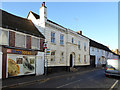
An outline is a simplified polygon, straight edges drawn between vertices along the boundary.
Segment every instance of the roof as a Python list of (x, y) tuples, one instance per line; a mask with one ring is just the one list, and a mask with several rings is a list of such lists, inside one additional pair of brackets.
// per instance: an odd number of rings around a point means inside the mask
[[(40, 19), (40, 16), (37, 14), (31, 11), (30, 11), (27, 17), (29, 16), (30, 12), (34, 15), (36, 19)], [(48, 19), (47, 20), (47, 21), (59, 26), (65, 29), (66, 29), (66, 28), (52, 21)]]
[(112, 52), (108, 47), (102, 44), (95, 41), (91, 39), (89, 39), (90, 41), (90, 46), (94, 47), (105, 50), (111, 52)]
[(19, 17), (9, 13), (0, 9), (0, 15), (2, 15), (2, 22), (0, 22), (0, 27), (6, 28), (21, 32), (32, 35), (38, 37), (45, 38), (41, 33), (35, 26), (32, 22), (32, 21), (25, 18)]

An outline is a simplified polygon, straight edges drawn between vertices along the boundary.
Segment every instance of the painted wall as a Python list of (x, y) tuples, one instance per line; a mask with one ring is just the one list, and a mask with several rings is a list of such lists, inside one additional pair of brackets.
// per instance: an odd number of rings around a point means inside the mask
[(38, 52), (38, 54), (36, 56), (36, 75), (43, 75), (44, 73), (44, 52)]

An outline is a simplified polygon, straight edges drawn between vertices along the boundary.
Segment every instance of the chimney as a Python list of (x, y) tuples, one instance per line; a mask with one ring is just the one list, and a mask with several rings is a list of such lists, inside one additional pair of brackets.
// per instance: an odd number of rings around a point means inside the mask
[(78, 34), (82, 35), (82, 31), (77, 31)]
[(45, 8), (45, 3), (44, 1), (41, 5), (42, 8), (44, 6)]
[(44, 1), (41, 5), (40, 10), (39, 8), (39, 13), (40, 19), (39, 24), (41, 27), (45, 27), (45, 23), (47, 20), (47, 6), (46, 8), (45, 3)]

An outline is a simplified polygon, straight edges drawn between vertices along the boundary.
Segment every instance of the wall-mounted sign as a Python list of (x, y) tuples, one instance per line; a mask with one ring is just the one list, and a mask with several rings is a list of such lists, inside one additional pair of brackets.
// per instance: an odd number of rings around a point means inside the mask
[(47, 49), (47, 43), (44, 43), (44, 49)]
[(47, 49), (46, 51), (46, 55), (50, 55), (50, 49)]
[(35, 56), (31, 55), (24, 55), (12, 54), (8, 54), (7, 57), (7, 69), (8, 75), (9, 77), (14, 76), (24, 75), (35, 74)]

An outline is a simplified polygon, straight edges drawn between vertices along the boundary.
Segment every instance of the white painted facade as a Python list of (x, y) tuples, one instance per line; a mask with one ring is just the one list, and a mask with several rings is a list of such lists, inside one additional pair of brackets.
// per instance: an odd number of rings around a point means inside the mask
[(44, 52), (38, 52), (38, 54), (36, 56), (36, 75), (38, 76), (39, 75), (43, 75), (44, 73)]
[[(47, 63), (48, 67), (55, 66), (69, 66), (70, 64), (70, 56), (72, 53), (73, 57), (72, 61), (73, 66), (79, 66), (86, 65), (90, 65), (90, 61), (89, 46), (89, 39), (86, 38), (81, 35), (78, 34), (74, 31), (67, 29), (52, 22), (48, 20), (47, 19), (47, 8), (44, 6), (43, 5), (40, 9), (40, 19), (35, 19), (35, 16), (31, 13), (33, 12), (29, 12), (29, 14), (27, 18), (31, 20), (32, 20), (32, 22), (38, 27), (42, 27), (38, 29), (40, 30), (38, 31), (42, 32), (46, 39), (46, 41), (48, 45), (48, 49), (50, 49), (50, 55), (45, 56), (45, 59), (47, 59), (48, 65)], [(51, 41), (51, 33), (54, 33), (55, 35), (55, 41), (53, 44)], [(62, 46), (60, 43), (60, 35), (63, 35), (64, 37), (64, 43)], [(51, 60), (52, 56), (52, 52), (55, 51), (55, 60), (53, 61)], [(80, 41), (81, 46), (81, 50), (78, 49), (78, 41)], [(86, 55), (86, 61), (88, 62), (84, 63), (84, 55)], [(78, 57), (79, 53), (80, 55), (81, 62), (79, 62)], [(86, 45), (86, 51), (84, 51), (84, 42)], [(74, 39), (74, 43), (70, 43), (72, 42), (72, 38), (71, 37), (75, 38)], [(61, 54), (61, 53), (63, 53), (63, 58)]]
[(118, 60), (118, 56), (117, 55), (113, 55), (113, 53), (111, 52), (105, 51), (105, 50), (94, 47), (90, 46), (90, 54), (91, 56), (95, 56), (95, 62), (96, 66), (98, 66), (106, 63), (106, 60), (109, 59), (117, 58)]

